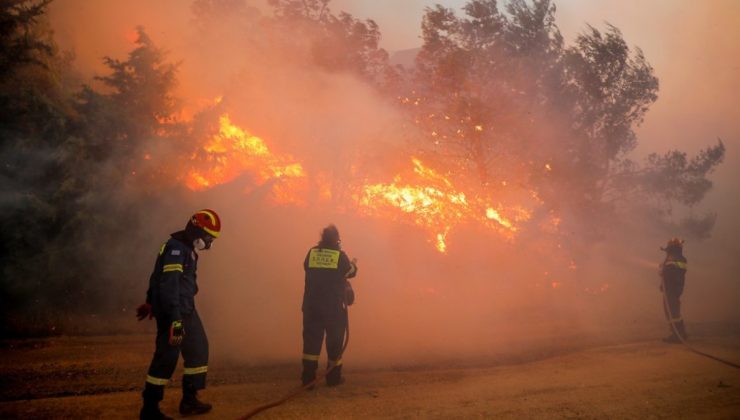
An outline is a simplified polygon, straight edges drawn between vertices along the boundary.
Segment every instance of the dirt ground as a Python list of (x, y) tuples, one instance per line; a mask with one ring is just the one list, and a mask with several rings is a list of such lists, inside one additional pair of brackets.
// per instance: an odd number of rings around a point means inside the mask
[[(321, 386), (261, 415), (256, 418), (454, 418), (621, 418), (634, 419), (665, 418), (740, 419), (740, 370), (694, 354), (682, 346), (644, 340), (634, 342), (547, 352), (518, 361), (503, 360), (450, 361), (434, 365), (395, 367), (353, 367), (350, 349), (346, 357), (345, 384), (334, 389)], [(0, 418), (88, 418), (127, 419), (136, 418), (140, 404), (140, 391), (152, 348), (151, 336), (68, 337), (0, 342)], [(213, 403), (216, 408), (203, 419), (237, 418), (256, 406), (273, 400), (295, 389), (300, 367), (297, 362), (252, 366), (212, 357), (209, 369), (209, 388), (202, 393), (203, 399)], [(740, 335), (708, 335), (691, 340), (695, 348), (740, 363)], [(177, 379), (168, 387), (163, 405), (164, 412), (176, 417), (180, 383)]]

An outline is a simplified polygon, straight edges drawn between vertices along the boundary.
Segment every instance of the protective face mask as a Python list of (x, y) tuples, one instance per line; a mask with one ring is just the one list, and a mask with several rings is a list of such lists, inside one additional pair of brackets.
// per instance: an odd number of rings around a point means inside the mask
[(206, 245), (205, 241), (201, 238), (197, 238), (197, 239), (193, 241), (194, 248), (197, 250), (205, 250), (207, 246)]

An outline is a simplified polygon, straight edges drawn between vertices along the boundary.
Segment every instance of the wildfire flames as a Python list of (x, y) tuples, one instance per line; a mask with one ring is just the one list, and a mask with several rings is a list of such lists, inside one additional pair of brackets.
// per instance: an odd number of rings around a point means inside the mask
[(497, 232), (508, 238), (513, 238), (518, 229), (516, 223), (528, 220), (532, 216), (529, 211), (521, 207), (503, 208), (500, 204), (494, 207), (489, 199), (479, 196), (468, 197), (465, 192), (459, 191), (448, 178), (427, 167), (418, 158), (411, 158), (417, 180), (414, 184), (405, 182), (399, 174), (391, 184), (376, 184), (364, 185), (358, 201), (361, 207), (366, 213), (412, 223), (435, 235), (435, 246), (441, 253), (447, 250), (446, 238), (452, 227), (465, 223), (472, 223)]
[[(495, 232), (508, 239), (513, 239), (519, 230), (521, 223), (530, 219), (531, 211), (519, 205), (506, 207), (486, 194), (471, 193), (474, 189), (469, 188), (465, 191), (457, 187), (449, 177), (427, 166), (419, 158), (411, 158), (412, 170), (408, 175), (396, 174), (391, 183), (371, 182), (366, 180), (356, 181), (356, 185), (346, 185), (347, 190), (353, 191), (354, 206), (360, 214), (418, 226), (428, 233), (437, 250), (443, 253), (447, 251), (447, 237), (451, 230), (459, 225), (470, 224)], [(273, 199), (280, 204), (302, 204), (306, 192), (306, 174), (302, 165), (289, 155), (280, 155), (272, 151), (265, 141), (233, 123), (227, 113), (219, 118), (218, 131), (210, 137), (193, 158), (196, 168), (191, 171), (185, 180), (187, 187), (193, 190), (203, 190), (232, 181), (244, 174), (250, 174), (259, 186), (270, 180), (281, 179), (272, 186)], [(333, 196), (332, 191), (320, 191), (319, 198), (327, 200)], [(311, 179), (318, 180), (326, 178), (325, 174), (312, 174)]]
[[(249, 173), (253, 175), (258, 185), (275, 178), (301, 178), (306, 176), (300, 163), (296, 163), (290, 155), (281, 156), (273, 153), (262, 139), (249, 133), (232, 123), (227, 113), (219, 117), (219, 129), (202, 148), (204, 157), (200, 163), (201, 169), (194, 169), (188, 175), (185, 181), (187, 187), (193, 190), (201, 190), (232, 181), (244, 173)], [(192, 160), (196, 160), (199, 155), (195, 155)]]

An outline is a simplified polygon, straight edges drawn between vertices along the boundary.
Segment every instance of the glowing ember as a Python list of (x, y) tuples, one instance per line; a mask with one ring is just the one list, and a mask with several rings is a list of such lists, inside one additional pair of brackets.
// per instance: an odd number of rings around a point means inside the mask
[(382, 183), (365, 185), (362, 189), (358, 202), (364, 212), (381, 217), (400, 220), (423, 228), (434, 236), (436, 249), (443, 253), (447, 250), (446, 238), (451, 228), (467, 222), (477, 223), (510, 239), (518, 230), (514, 223), (518, 221), (527, 221), (530, 217), (530, 212), (520, 207), (505, 209), (499, 204), (496, 208), (489, 204), (491, 200), (485, 197), (475, 195), (468, 197), (465, 192), (458, 191), (448, 178), (425, 166), (419, 159), (413, 158), (414, 172), (419, 179), (413, 184), (404, 181), (400, 175), (395, 177), (393, 183), (387, 184)]
[(486, 208), (486, 217), (489, 219), (495, 220), (503, 226), (513, 231), (516, 231), (516, 227), (514, 227), (510, 221), (504, 218), (502, 218), (498, 212), (492, 208)]
[(222, 115), (219, 120), (219, 129), (202, 148), (204, 155), (198, 169), (192, 170), (187, 177), (186, 184), (190, 189), (199, 190), (230, 182), (244, 173), (249, 173), (253, 175), (258, 185), (270, 179), (279, 178), (300, 178), (306, 176), (300, 163), (292, 162), (292, 156), (278, 156), (271, 152), (263, 139), (252, 135), (232, 123), (228, 115)]

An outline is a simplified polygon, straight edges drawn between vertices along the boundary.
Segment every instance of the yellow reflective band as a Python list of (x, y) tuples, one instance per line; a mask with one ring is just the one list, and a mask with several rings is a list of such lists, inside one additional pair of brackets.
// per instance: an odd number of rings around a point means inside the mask
[(160, 257), (163, 253), (165, 249), (167, 243), (165, 243), (167, 242), (163, 243), (160, 249), (159, 253)]
[(679, 268), (685, 270), (687, 269), (687, 263), (679, 261), (669, 261), (665, 263), (667, 264), (665, 265), (674, 265)]
[(169, 379), (159, 378), (148, 375), (147, 376), (145, 381), (154, 385), (158, 385), (162, 386), (166, 385), (169, 381)]
[(339, 366), (343, 364), (343, 360), (341, 359), (335, 362), (333, 361), (330, 362), (336, 366)]
[(218, 238), (219, 237), (219, 233), (210, 229), (201, 226), (201, 230), (202, 229), (214, 238)]
[(181, 264), (167, 264), (163, 266), (163, 272), (171, 272), (176, 271), (183, 272), (183, 265)]
[(309, 268), (332, 269), (337, 269), (340, 255), (340, 251), (329, 249), (314, 248), (310, 250), (309, 259)]
[(184, 370), (184, 375), (193, 375), (197, 374), (206, 373), (208, 368), (207, 365), (205, 366), (195, 367), (191, 368), (185, 367)]
[(320, 356), (320, 355), (305, 354), (304, 352), (302, 359), (303, 357), (303, 360), (316, 361), (318, 361)]

